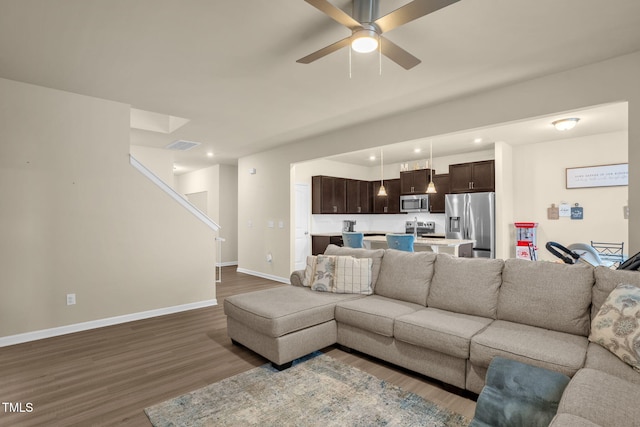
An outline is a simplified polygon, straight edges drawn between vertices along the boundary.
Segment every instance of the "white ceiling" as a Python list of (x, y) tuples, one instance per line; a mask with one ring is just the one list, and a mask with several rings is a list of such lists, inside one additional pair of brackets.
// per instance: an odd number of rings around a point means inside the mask
[[(385, 34), (389, 39), (424, 61), (409, 72), (383, 57), (382, 76), (378, 76), (378, 57), (353, 55), (353, 78), (349, 78), (348, 48), (305, 66), (295, 60), (348, 35), (348, 31), (302, 0), (178, 0), (0, 0), (0, 77), (126, 103), (134, 108), (188, 119), (188, 123), (169, 134), (132, 129), (131, 143), (161, 148), (178, 139), (201, 142), (199, 147), (176, 155), (176, 162), (191, 169), (218, 163), (234, 163), (238, 157), (337, 128), (515, 82), (640, 50), (640, 0), (464, 0)], [(409, 2), (405, 0), (381, 0), (382, 15)], [(486, 140), (507, 140), (507, 136), (487, 132)], [(334, 0), (336, 4), (350, 12), (350, 1)], [(216, 156), (208, 158), (206, 152), (213, 151)], [(517, 129), (508, 124), (505, 131)]]

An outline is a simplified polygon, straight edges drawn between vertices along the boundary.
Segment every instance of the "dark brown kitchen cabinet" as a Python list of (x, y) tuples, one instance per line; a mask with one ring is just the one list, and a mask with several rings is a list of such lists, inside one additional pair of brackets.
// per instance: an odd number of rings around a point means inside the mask
[(488, 192), (495, 191), (495, 171), (494, 160), (471, 162), (469, 163), (455, 164), (449, 166), (450, 192), (453, 193), (479, 192)]
[(312, 214), (331, 214), (346, 213), (346, 179), (326, 176), (312, 176)]
[(347, 179), (346, 184), (346, 213), (353, 214), (363, 214), (372, 212), (372, 182), (351, 179)]
[(320, 236), (316, 235), (312, 235), (312, 255), (323, 254), (329, 244), (333, 244), (339, 246), (343, 246), (342, 236), (325, 236), (327, 235)]
[(392, 179), (388, 180), (384, 180), (384, 185), (388, 196), (377, 196), (381, 184), (380, 181), (373, 182), (373, 213), (382, 213), (387, 214), (396, 213), (400, 213), (400, 179)]
[[(426, 191), (430, 175), (430, 169), (421, 169), (417, 170), (401, 172), (400, 177), (401, 194), (405, 195), (420, 194), (424, 194)], [(435, 171), (433, 171), (434, 175)]]
[(433, 175), (433, 180), (437, 193), (429, 195), (430, 213), (445, 213), (445, 194), (450, 193), (449, 186), (449, 174), (440, 174), (438, 175)]

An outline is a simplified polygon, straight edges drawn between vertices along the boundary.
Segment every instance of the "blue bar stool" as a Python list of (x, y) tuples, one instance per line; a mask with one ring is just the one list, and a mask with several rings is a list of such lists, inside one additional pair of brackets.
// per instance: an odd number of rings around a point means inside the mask
[(343, 243), (345, 247), (356, 248), (363, 248), (363, 237), (364, 239), (363, 233), (359, 232), (343, 232), (342, 236), (343, 238)]
[(410, 252), (414, 252), (414, 236), (410, 234), (387, 234), (386, 238), (389, 249), (393, 249)]

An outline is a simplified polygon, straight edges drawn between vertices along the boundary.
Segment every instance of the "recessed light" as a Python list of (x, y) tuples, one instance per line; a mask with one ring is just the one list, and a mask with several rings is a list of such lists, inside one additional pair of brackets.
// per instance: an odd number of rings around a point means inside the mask
[(210, 151), (208, 153), (207, 151), (207, 156), (210, 157), (214, 157), (214, 153)]
[(421, 149), (419, 148), (415, 148), (414, 151), (414, 153), (420, 153), (421, 151)]
[(374, 161), (376, 160), (376, 156), (375, 155), (371, 155), (370, 157), (369, 155), (369, 159), (370, 161)]
[(481, 143), (483, 141), (482, 138), (476, 138), (472, 141), (475, 143)]

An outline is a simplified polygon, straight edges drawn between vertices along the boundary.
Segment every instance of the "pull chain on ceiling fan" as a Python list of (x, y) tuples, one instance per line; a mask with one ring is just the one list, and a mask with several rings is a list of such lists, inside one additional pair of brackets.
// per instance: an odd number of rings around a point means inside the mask
[(351, 35), (298, 60), (298, 63), (308, 64), (349, 45), (356, 51), (365, 53), (374, 51), (378, 49), (381, 53), (407, 70), (413, 68), (422, 61), (381, 35), (407, 23), (455, 3), (460, 0), (415, 0), (382, 17), (378, 17), (379, 13), (379, 0), (353, 0), (353, 17), (349, 15), (326, 0), (304, 0), (324, 13), (340, 24), (345, 26), (352, 31)]

